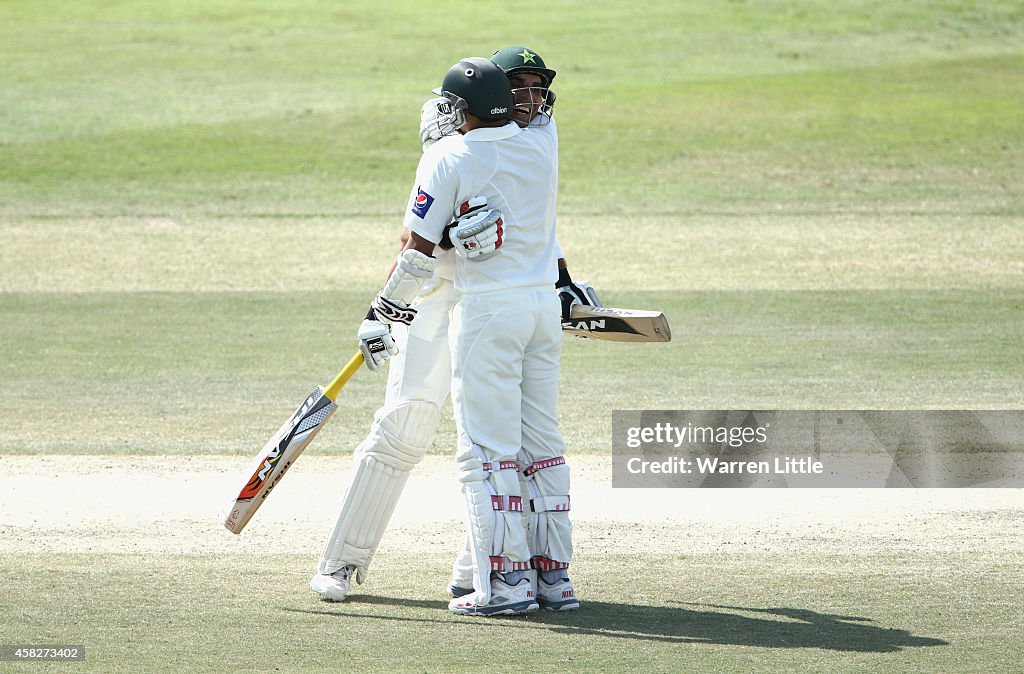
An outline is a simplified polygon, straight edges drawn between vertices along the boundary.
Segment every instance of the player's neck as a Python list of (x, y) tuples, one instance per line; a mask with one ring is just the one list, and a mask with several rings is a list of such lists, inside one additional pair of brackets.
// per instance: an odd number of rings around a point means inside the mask
[(504, 126), (510, 121), (506, 119), (492, 120), (485, 120), (470, 114), (466, 114), (466, 123), (458, 130), (464, 134), (478, 128), (499, 128)]

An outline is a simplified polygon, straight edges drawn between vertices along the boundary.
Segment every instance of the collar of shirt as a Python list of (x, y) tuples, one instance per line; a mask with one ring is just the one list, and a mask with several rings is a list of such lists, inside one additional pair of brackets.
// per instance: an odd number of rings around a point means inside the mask
[(479, 127), (463, 135), (466, 140), (481, 141), (491, 141), (500, 140), (514, 136), (523, 131), (514, 121), (510, 121), (505, 125), (501, 127)]

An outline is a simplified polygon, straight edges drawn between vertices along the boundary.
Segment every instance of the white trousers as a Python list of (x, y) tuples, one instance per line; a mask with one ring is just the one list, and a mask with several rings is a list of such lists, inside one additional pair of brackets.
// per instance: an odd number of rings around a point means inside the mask
[(384, 407), (406, 401), (417, 400), (432, 402), (440, 408), (448, 397), (451, 386), (451, 364), (448, 343), (450, 314), (459, 297), (452, 282), (436, 275), (425, 283), (414, 301), (418, 313), (411, 326), (396, 324), (392, 326), (392, 333), (400, 352), (389, 359), (388, 375)]
[[(555, 288), (547, 287), (519, 288), (463, 296), (453, 311), (449, 340), (452, 351), (452, 398), (458, 432), (457, 462), (468, 512), (467, 552), (478, 603), (485, 604), (490, 600), (490, 573), (530, 569), (531, 561), (528, 527), (523, 508), (530, 495), (523, 495), (517, 468), (520, 459), (561, 457), (566, 446), (556, 424), (561, 343), (560, 305)], [(452, 580), (459, 581), (461, 563), (457, 560)], [(571, 543), (566, 539), (562, 553), (571, 557)]]
[(558, 429), (557, 412), (561, 345), (560, 303), (554, 287), (522, 288), (464, 296), (454, 308), (452, 328), (449, 333), (453, 365), (452, 397), (458, 431), (459, 453), (474, 444), (484, 447), (490, 459), (514, 461), (521, 450), (544, 457), (561, 456), (566, 446)]

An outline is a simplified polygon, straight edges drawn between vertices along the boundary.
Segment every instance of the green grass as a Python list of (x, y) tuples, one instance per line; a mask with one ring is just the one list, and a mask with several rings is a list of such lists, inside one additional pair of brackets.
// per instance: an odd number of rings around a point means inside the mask
[[(857, 556), (803, 555), (689, 555), (670, 553), (643, 557), (607, 555), (580, 560), (575, 577), (587, 587), (585, 610), (561, 615), (543, 612), (522, 618), (464, 619), (447, 613), (442, 591), (447, 578), (447, 558), (427, 555), (415, 574), (401, 561), (382, 559), (365, 591), (344, 604), (321, 603), (307, 588), (309, 559), (296, 556), (71, 556), (62, 567), (59, 585), (36, 569), (45, 560), (31, 554), (0, 557), (10, 576), (3, 590), (6, 617), (3, 642), (86, 643), (87, 665), (91, 671), (243, 671), (378, 670), (384, 662), (393, 671), (483, 671), (497, 661), (521, 661), (527, 671), (791, 671), (795, 670), (954, 671), (985, 662), (987, 671), (1011, 671), (1023, 655), (1015, 625), (1021, 599), (1020, 564), (986, 555), (898, 553)], [(623, 566), (630, 568), (630, 584), (623, 584)], [(890, 579), (883, 592), (878, 585), (879, 576)]]
[(468, 12), (454, 3), (432, 3), (430, 12), (398, 2), (353, 12), (320, 3), (183, 3), (3, 3), (0, 13), (0, 53), (9, 67), (0, 72), (6, 114), (0, 118), (0, 212), (14, 215), (345, 214), (397, 215), (403, 208), (418, 153), (415, 133), (417, 107), (451, 62), (468, 53), (489, 54), (495, 46), (519, 41), (537, 46), (557, 69), (564, 213), (703, 212), (950, 212), (1019, 215), (1024, 200), (1020, 119), (1024, 111), (1023, 12), (1016, 2), (760, 2), (646, 3), (642, 6), (585, 3), (483, 4)]
[[(617, 294), (617, 304), (662, 308), (673, 320), (674, 340), (666, 345), (626, 345), (567, 339), (563, 354), (562, 426), (572, 448), (589, 453), (610, 453), (610, 418), (613, 409), (997, 409), (1023, 406), (1024, 291), (939, 290), (865, 291), (746, 291), (724, 290)], [(0, 294), (0, 331), (8, 357), (0, 366), (0, 446), (15, 453), (248, 454), (260, 446), (317, 383), (326, 383), (355, 349), (341, 317), (358, 315), (366, 294), (334, 292), (329, 296), (294, 293), (170, 293)], [(383, 395), (384, 377), (361, 371), (343, 391), (344, 415), (331, 423), (316, 443), (318, 453), (348, 452), (359, 441)], [(448, 412), (434, 451), (449, 452), (451, 426)], [(51, 429), (39, 434), (37, 410), (47, 408)]]

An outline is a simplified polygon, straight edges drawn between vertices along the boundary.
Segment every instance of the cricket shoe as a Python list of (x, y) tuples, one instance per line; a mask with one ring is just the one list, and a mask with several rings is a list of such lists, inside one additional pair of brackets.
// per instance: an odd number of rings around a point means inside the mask
[(574, 587), (563, 569), (538, 573), (537, 590), (537, 601), (541, 608), (551, 611), (565, 611), (579, 609), (581, 604), (575, 596)]
[(310, 587), (325, 601), (340, 602), (345, 600), (349, 591), (351, 580), (355, 570), (354, 565), (348, 565), (330, 574), (317, 573), (310, 581)]
[(449, 602), (449, 610), (457, 615), (478, 616), (515, 615), (537, 610), (539, 606), (534, 596), (533, 582), (528, 572), (521, 571), (502, 574), (494, 574), (491, 579), (491, 599), (486, 605), (476, 604), (477, 593), (473, 592), (453, 599)]
[(455, 583), (451, 583), (448, 587), (449, 595), (453, 598), (458, 598), (463, 597), (475, 591), (474, 588), (461, 586)]

